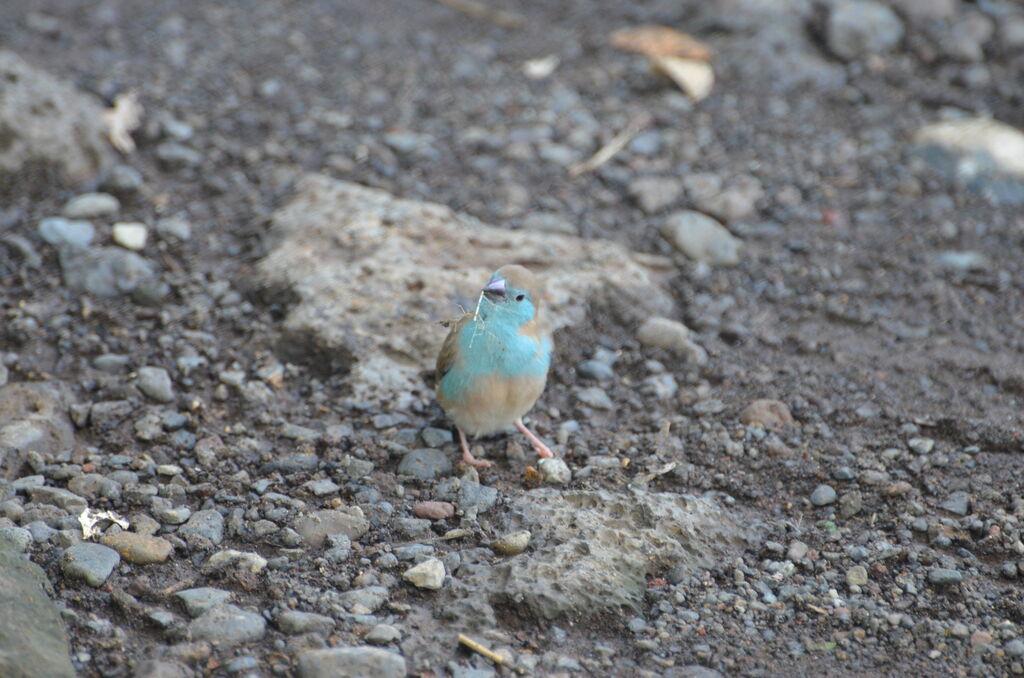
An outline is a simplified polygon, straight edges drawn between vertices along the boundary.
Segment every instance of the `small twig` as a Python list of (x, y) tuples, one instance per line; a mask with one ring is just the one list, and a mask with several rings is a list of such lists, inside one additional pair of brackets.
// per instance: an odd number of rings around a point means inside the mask
[(607, 162), (624, 148), (638, 133), (651, 124), (653, 118), (648, 114), (644, 113), (631, 119), (627, 126), (617, 134), (606, 144), (587, 160), (576, 164), (569, 169), (569, 176), (573, 178), (585, 173), (592, 172)]
[(525, 671), (510, 664), (505, 658), (489, 649), (476, 641), (463, 634), (459, 634), (458, 641), (471, 650), (489, 659), (497, 665), (504, 666), (512, 670), (520, 675), (525, 675)]
[(493, 8), (475, 0), (437, 0), (443, 5), (477, 19), (485, 20), (503, 27), (516, 29), (524, 27), (525, 21), (523, 16), (509, 11)]

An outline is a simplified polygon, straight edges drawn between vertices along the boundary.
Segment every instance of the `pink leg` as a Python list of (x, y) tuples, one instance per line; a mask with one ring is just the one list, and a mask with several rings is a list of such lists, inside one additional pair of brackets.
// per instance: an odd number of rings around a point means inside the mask
[(526, 427), (521, 418), (520, 418), (515, 421), (516, 427), (525, 435), (526, 435), (535, 448), (539, 457), (544, 458), (550, 458), (554, 456), (550, 449), (534, 434)]
[(479, 460), (474, 457), (470, 451), (466, 437), (461, 428), (457, 427), (458, 432), (463, 454), (462, 460), (469, 465), (479, 468), (488, 468), (493, 466), (493, 462), (485, 460)]

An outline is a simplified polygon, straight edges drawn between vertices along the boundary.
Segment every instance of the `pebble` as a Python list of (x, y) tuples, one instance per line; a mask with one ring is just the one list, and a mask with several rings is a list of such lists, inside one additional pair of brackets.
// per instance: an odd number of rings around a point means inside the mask
[(400, 640), (401, 636), (401, 632), (394, 626), (387, 624), (377, 624), (362, 638), (368, 643), (375, 645), (385, 645)]
[(433, 520), (444, 520), (450, 518), (454, 515), (455, 509), (451, 503), (439, 501), (423, 501), (415, 504), (412, 509), (412, 514), (418, 517)]
[(399, 464), (397, 471), (399, 475), (412, 476), (421, 480), (433, 480), (451, 473), (453, 467), (450, 457), (441, 450), (429, 448), (422, 448), (406, 453)]
[(759, 399), (750, 403), (740, 414), (741, 423), (748, 426), (758, 426), (769, 429), (781, 429), (793, 424), (794, 420), (788, 406), (779, 400), (769, 399)]
[(442, 586), (445, 576), (445, 568), (441, 560), (434, 558), (429, 558), (407, 570), (403, 575), (403, 579), (411, 583), (418, 588), (433, 590), (439, 590)]
[(117, 222), (112, 227), (112, 237), (115, 243), (129, 250), (136, 251), (142, 250), (146, 244), (148, 236), (148, 229), (145, 224), (138, 222)]
[(572, 473), (565, 461), (556, 457), (550, 458), (543, 458), (538, 461), (538, 468), (543, 478), (545, 483), (555, 485), (566, 485), (572, 480)]
[(580, 363), (577, 367), (577, 372), (581, 377), (598, 381), (608, 381), (614, 379), (615, 375), (612, 366), (605, 362), (591, 359)]
[(941, 586), (959, 584), (963, 579), (963, 575), (958, 570), (946, 568), (931, 568), (928, 573), (928, 579), (930, 583)]
[(857, 565), (849, 568), (846, 572), (846, 581), (849, 586), (857, 586), (862, 587), (866, 585), (868, 581), (868, 576), (867, 569), (863, 566)]
[(199, 616), (212, 607), (229, 601), (233, 595), (230, 591), (209, 587), (200, 587), (180, 591), (174, 595), (183, 603), (187, 615), (194, 618)]
[(513, 556), (523, 552), (529, 545), (532, 535), (528, 530), (520, 530), (504, 535), (490, 543), (490, 548), (497, 554), (503, 556)]
[(201, 164), (203, 160), (202, 154), (195, 150), (176, 142), (171, 141), (167, 141), (158, 145), (155, 152), (158, 161), (165, 169), (174, 170), (197, 166)]
[(987, 256), (977, 251), (970, 250), (966, 251), (948, 251), (940, 253), (936, 258), (936, 262), (943, 268), (960, 271), (985, 271), (992, 267), (992, 262)]
[(100, 544), (89, 542), (80, 542), (69, 547), (61, 558), (61, 570), (66, 576), (83, 580), (92, 587), (101, 587), (120, 561), (120, 557), (114, 549)]
[(0, 530), (0, 551), (9, 551), (22, 552), (26, 551), (33, 541), (32, 533), (28, 530), (21, 527), (2, 527)]
[(1008, 657), (1019, 657), (1024, 656), (1024, 640), (1018, 639), (1013, 639), (1004, 645), (1004, 651)]
[(837, 498), (837, 493), (831, 486), (822, 484), (817, 487), (812, 493), (810, 497), (811, 503), (816, 506), (824, 506), (829, 505), (835, 502)]
[(81, 248), (86, 248), (90, 246), (95, 236), (95, 229), (92, 223), (86, 220), (72, 220), (61, 217), (50, 217), (41, 221), (38, 227), (38, 232), (44, 241), (57, 247), (68, 245)]
[(933, 449), (935, 445), (935, 441), (933, 439), (925, 438), (911, 438), (907, 444), (910, 450), (919, 455), (925, 455), (930, 453)]
[(310, 632), (329, 633), (335, 628), (335, 620), (331, 617), (319, 614), (290, 610), (286, 610), (278, 615), (275, 621), (278, 628), (283, 632), (290, 635), (295, 635)]
[(162, 538), (129, 532), (121, 532), (114, 534), (106, 534), (100, 540), (102, 544), (116, 550), (126, 561), (137, 564), (145, 564), (165, 562), (174, 550), (170, 542)]
[(137, 372), (137, 384), (140, 390), (152, 400), (163, 403), (168, 403), (174, 401), (174, 391), (170, 375), (166, 369), (158, 367), (140, 367)]
[(854, 490), (844, 493), (839, 500), (839, 514), (842, 519), (849, 519), (861, 511), (863, 504), (863, 497), (860, 491)]
[(120, 201), (112, 195), (105, 193), (87, 193), (72, 198), (64, 207), (62, 211), (64, 216), (70, 219), (90, 219), (110, 217), (116, 214), (120, 209)]
[(189, 220), (181, 216), (172, 216), (158, 220), (155, 224), (155, 230), (164, 240), (176, 240), (181, 242), (185, 242), (191, 239), (192, 226)]
[(963, 491), (957, 491), (950, 494), (948, 498), (939, 505), (942, 509), (961, 516), (966, 516), (970, 511), (970, 493)]
[(890, 7), (873, 0), (841, 0), (832, 7), (826, 27), (826, 39), (831, 52), (844, 59), (853, 59), (870, 54), (878, 54), (886, 52), (898, 44), (903, 35), (903, 23)]
[(440, 449), (445, 445), (453, 442), (453, 436), (451, 430), (447, 429), (431, 427), (427, 427), (422, 430), (420, 434), (423, 441), (429, 448)]
[(578, 388), (575, 392), (575, 398), (582, 403), (595, 409), (604, 410), (609, 410), (614, 409), (614, 404), (605, 390), (599, 387), (589, 387), (585, 388)]
[(216, 510), (209, 509), (193, 512), (186, 524), (179, 528), (177, 534), (187, 542), (191, 548), (199, 550), (206, 550), (220, 544), (224, 535), (224, 517)]
[(248, 611), (231, 604), (223, 603), (209, 608), (189, 624), (189, 632), (192, 640), (205, 640), (215, 646), (226, 648), (262, 640), (266, 633), (266, 621), (262, 615)]
[(369, 523), (358, 508), (354, 507), (346, 511), (330, 509), (321, 510), (299, 517), (294, 521), (292, 526), (302, 537), (306, 544), (314, 548), (320, 548), (330, 535), (343, 535), (352, 540), (359, 540), (369, 529)]
[(646, 176), (638, 178), (632, 181), (629, 186), (629, 192), (632, 197), (645, 213), (654, 214), (676, 203), (683, 194), (683, 184), (679, 179), (672, 177)]
[(736, 266), (740, 261), (740, 248), (741, 242), (716, 220), (702, 213), (690, 210), (672, 213), (663, 223), (660, 230), (663, 237), (676, 249), (692, 260), (703, 262), (713, 266)]
[(362, 646), (306, 650), (298, 654), (297, 661), (299, 678), (405, 678), (407, 671), (405, 659), (400, 655), (390, 651), (366, 646)]
[(795, 540), (790, 543), (786, 556), (789, 561), (796, 562), (802, 560), (807, 554), (809, 547), (806, 543), (798, 540)]
[(121, 164), (113, 167), (102, 182), (100, 187), (109, 192), (125, 195), (129, 195), (137, 193), (142, 187), (144, 180), (140, 172), (134, 168), (128, 165)]

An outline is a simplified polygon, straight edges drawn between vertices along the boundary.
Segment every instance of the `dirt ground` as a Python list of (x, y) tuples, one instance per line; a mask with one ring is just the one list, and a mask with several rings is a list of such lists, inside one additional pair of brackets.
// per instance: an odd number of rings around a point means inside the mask
[[(358, 450), (373, 464), (374, 499), (356, 482), (340, 488), (343, 502), (375, 504), (401, 483), (386, 441), (402, 442), (400, 429), (447, 426), (439, 408), (397, 413), (346, 407), (346, 365), (280, 331), (290, 301), (261, 290), (254, 268), (272, 247), (267, 222), (306, 171), (444, 205), (507, 229), (534, 229), (538, 213), (585, 239), (603, 238), (674, 262), (663, 283), (708, 359), (701, 365), (637, 341), (638, 318), (597, 303), (583, 323), (558, 331), (550, 383), (532, 419), (543, 436), (554, 441), (564, 420), (580, 422), (560, 452), (578, 475), (568, 489), (620, 491), (652, 467), (675, 461), (674, 469), (649, 481), (653, 491), (716, 497), (752, 540), (729, 561), (687, 576), (655, 572), (639, 610), (545, 620), (512, 604), (496, 607), (499, 633), (487, 642), (537, 657), (533, 675), (821, 676), (866, 675), (1006, 675), (1024, 673), (1024, 612), (1021, 474), (1024, 470), (1024, 211), (949, 181), (913, 151), (910, 141), (921, 126), (952, 115), (985, 115), (1024, 128), (1024, 52), (992, 35), (975, 59), (944, 54), (941, 36), (896, 2), (906, 33), (887, 53), (841, 60), (830, 51), (826, 24), (833, 2), (786, 2), (777, 21), (755, 13), (756, 2), (501, 2), (525, 22), (509, 29), (427, 0), (365, 2), (258, 0), (243, 3), (9, 0), (0, 5), (0, 46), (106, 100), (136, 88), (147, 113), (135, 153), (124, 160), (145, 178), (141, 189), (123, 198), (120, 218), (149, 224), (180, 214), (192, 224), (191, 238), (156, 240), (147, 251), (170, 294), (148, 305), (68, 291), (55, 250), (37, 238), (36, 225), (90, 185), (56, 187), (42, 169), (5, 179), (2, 229), (35, 241), (43, 261), (35, 268), (0, 248), (1, 345), (11, 382), (57, 380), (84, 402), (143, 400), (129, 378), (96, 370), (93, 359), (107, 352), (129, 356), (131, 365), (163, 365), (175, 373), (175, 408), (187, 413), (192, 442), (214, 434), (251, 445), (215, 474), (192, 476), (187, 502), (193, 508), (248, 507), (246, 484), (268, 474), (266, 461), (314, 451), (326, 460)], [(150, 604), (173, 609), (166, 589), (217, 585), (253, 611), (305, 608), (318, 590), (384, 585), (390, 602), (376, 617), (345, 618), (319, 642), (353, 646), (379, 621), (400, 628), (404, 639), (391, 644), (415, 675), (491, 676), (489, 663), (448, 644), (422, 620), (445, 617), (442, 599), (404, 584), (376, 558), (410, 539), (385, 520), (352, 545), (357, 557), (335, 568), (309, 555), (261, 574), (203, 575), (200, 554), (181, 543), (174, 559), (116, 574), (106, 587), (92, 588), (61, 576), (58, 548), (33, 547), (30, 556), (47, 572), (66, 615), (73, 663), (81, 676), (174, 675), (144, 671), (146, 659), (165, 659), (187, 675), (303, 675), (295, 659), (304, 641), (277, 630), (237, 647), (194, 647), (181, 623), (163, 628), (144, 611)], [(675, 253), (658, 228), (675, 210), (695, 208), (695, 174), (731, 186), (749, 179), (761, 187), (737, 217), (721, 219), (743, 243), (738, 266), (695, 263)], [(609, 31), (645, 22), (689, 29), (715, 49), (716, 85), (709, 99), (693, 104), (636, 56), (609, 47)], [(195, 454), (164, 438), (142, 440), (132, 418), (123, 425), (77, 429), (75, 465), (94, 455), (120, 454), (188, 467)], [(480, 477), (507, 501), (524, 494), (522, 451), (501, 437), (484, 443), (498, 465)], [(284, 362), (284, 386), (267, 402), (224, 394), (224, 373)], [(588, 157), (641, 113), (653, 121), (622, 153), (594, 172), (570, 178), (566, 166)], [(796, 423), (768, 435), (740, 424), (742, 410), (758, 397), (785, 402)], [(213, 344), (209, 366), (186, 377), (174, 371), (182, 342)], [(284, 422), (316, 429), (349, 426), (344, 442), (301, 442), (279, 435)], [(592, 381), (577, 370), (600, 347), (618, 353), (613, 380)], [(1016, 10), (1013, 3), (955, 3), (947, 25)], [(176, 168), (157, 150), (173, 134), (202, 159)], [(640, 202), (640, 177), (664, 178), (665, 203), (646, 209)], [(555, 53), (560, 62), (546, 79), (524, 77), (523, 62)], [(585, 406), (578, 390), (599, 385), (616, 405), (611, 411)], [(398, 507), (441, 495), (436, 485), (409, 483)], [(667, 372), (678, 389), (658, 396), (647, 378)], [(979, 254), (978, 264), (958, 268), (946, 254)], [(289, 545), (245, 545), (272, 559)], [(314, 476), (295, 469), (285, 486), (297, 488)], [(796, 567), (783, 583), (780, 562)]]

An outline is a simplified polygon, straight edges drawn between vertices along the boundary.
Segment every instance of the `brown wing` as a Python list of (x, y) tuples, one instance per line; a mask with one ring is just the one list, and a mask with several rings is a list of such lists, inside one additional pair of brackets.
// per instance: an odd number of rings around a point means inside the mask
[(451, 327), (449, 332), (443, 343), (436, 362), (436, 383), (439, 384), (444, 375), (450, 370), (455, 360), (459, 338), (462, 328), (473, 319), (474, 314), (467, 313), (451, 321)]

